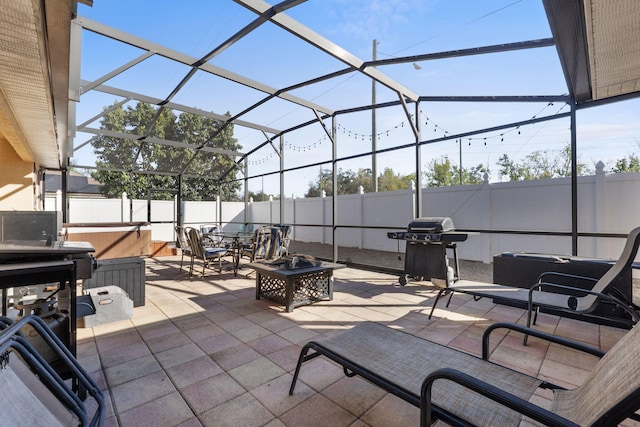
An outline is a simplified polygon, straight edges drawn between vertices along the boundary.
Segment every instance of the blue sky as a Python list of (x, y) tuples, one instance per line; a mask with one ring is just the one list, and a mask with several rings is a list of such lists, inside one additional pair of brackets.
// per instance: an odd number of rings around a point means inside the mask
[[(551, 37), (542, 3), (538, 0), (384, 0), (310, 0), (290, 10), (286, 14), (364, 61), (372, 58), (374, 38), (378, 59), (438, 52)], [(409, 63), (382, 67), (378, 69), (419, 95), (561, 95), (567, 91), (554, 47), (425, 62), (420, 62), (418, 70)], [(201, 57), (254, 19), (255, 15), (232, 1), (96, 0), (93, 7), (79, 6), (79, 15), (196, 58)], [(267, 22), (239, 42), (213, 59), (210, 63), (279, 89), (344, 68), (343, 64)], [(569, 120), (561, 119), (518, 129), (483, 135), (458, 145), (454, 140), (423, 147), (423, 164), (446, 155), (457, 164), (461, 150), (464, 168), (482, 163), (497, 171), (496, 160), (504, 153), (517, 160), (536, 150), (557, 150), (569, 141)], [(627, 102), (578, 112), (579, 160), (590, 165), (601, 159), (607, 164), (638, 150), (638, 101)], [(480, 129), (568, 110), (563, 104), (422, 103), (422, 139)], [(265, 96), (260, 93), (199, 72), (172, 101), (218, 113), (237, 113)], [(105, 84), (164, 99), (189, 69), (155, 56)], [(371, 81), (356, 72), (291, 92), (333, 110), (368, 105), (371, 101)], [(141, 51), (85, 31), (83, 35), (82, 79), (93, 80), (140, 55)], [(318, 124), (285, 135), (285, 168), (331, 159), (331, 147)], [(338, 121), (338, 156), (350, 156), (371, 150), (371, 112), (341, 116)], [(276, 101), (249, 113), (242, 119), (279, 129), (286, 129), (315, 118), (311, 110), (283, 101)], [(410, 143), (414, 140), (401, 107), (377, 110), (376, 117), (379, 149)], [(412, 173), (414, 165), (412, 149), (378, 156), (378, 171), (388, 167), (399, 173)], [(78, 122), (82, 122), (116, 100), (113, 96), (86, 93), (78, 105)], [(302, 196), (319, 171), (315, 168), (298, 170), (287, 177), (286, 196)], [(250, 176), (278, 170), (278, 159), (268, 145), (250, 158)], [(262, 132), (236, 126), (235, 135), (246, 152), (264, 141)], [(277, 175), (251, 181), (249, 190), (278, 194), (278, 179)], [(371, 167), (370, 157), (340, 163), (343, 170)], [(378, 102), (398, 100), (395, 93), (377, 84), (376, 97)], [(91, 163), (90, 149), (86, 147), (76, 153), (78, 164)], [(89, 138), (79, 133), (75, 145)]]

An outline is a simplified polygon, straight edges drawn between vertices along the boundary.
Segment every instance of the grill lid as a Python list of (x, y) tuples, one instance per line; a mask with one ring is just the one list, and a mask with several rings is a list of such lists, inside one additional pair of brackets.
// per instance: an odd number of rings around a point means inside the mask
[(452, 220), (448, 217), (425, 217), (423, 218), (416, 218), (414, 221), (410, 222), (407, 228), (408, 231), (418, 232), (433, 233), (440, 233), (447, 232), (455, 230)]

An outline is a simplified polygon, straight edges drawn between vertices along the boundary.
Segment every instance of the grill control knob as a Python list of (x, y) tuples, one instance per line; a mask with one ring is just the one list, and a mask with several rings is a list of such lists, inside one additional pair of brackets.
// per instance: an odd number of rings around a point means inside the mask
[(411, 237), (411, 239), (415, 241), (416, 240), (418, 240), (419, 236), (416, 234), (412, 234)]

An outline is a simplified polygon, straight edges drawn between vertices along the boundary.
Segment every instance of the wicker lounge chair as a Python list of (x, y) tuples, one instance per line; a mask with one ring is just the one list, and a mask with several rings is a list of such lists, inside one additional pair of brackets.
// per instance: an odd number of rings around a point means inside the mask
[[(620, 257), (612, 267), (598, 280), (558, 273), (543, 273), (537, 283), (528, 289), (464, 280), (460, 280), (441, 289), (438, 294), (432, 308), (429, 318), (431, 318), (439, 299), (447, 293), (451, 293), (447, 306), (453, 293), (457, 292), (470, 294), (477, 298), (487, 297), (495, 299), (526, 304), (527, 308), (527, 327), (535, 323), (540, 308), (553, 310), (557, 314), (564, 312), (583, 314), (591, 313), (602, 300), (612, 303), (621, 308), (630, 316), (632, 325), (637, 323), (640, 318), (637, 312), (637, 307), (617, 291), (613, 286), (616, 280), (628, 272), (636, 256), (640, 242), (640, 226), (629, 233), (625, 246)], [(594, 283), (592, 289), (585, 289), (567, 285), (547, 282), (547, 277), (562, 277), (563, 281), (572, 279), (578, 281), (590, 280)], [(583, 296), (567, 295), (566, 291), (582, 293)]]
[[(347, 376), (359, 375), (380, 387), (421, 409), (421, 426), (428, 426), (438, 418), (451, 425), (468, 426), (518, 426), (525, 417), (535, 420), (545, 425), (562, 426), (613, 426), (628, 418), (635, 418), (634, 412), (640, 408), (640, 358), (635, 353), (640, 346), (640, 328), (633, 328), (606, 354), (594, 348), (516, 324), (498, 323), (488, 327), (483, 336), (482, 358), (477, 357), (374, 322), (363, 322), (351, 329), (307, 343), (302, 349), (289, 392), (292, 396), (303, 363), (322, 355), (341, 365)], [(494, 330), (504, 328), (529, 334), (554, 343), (602, 357), (584, 383), (575, 389), (567, 390), (542, 380), (510, 369), (489, 361), (489, 337)], [(529, 401), (539, 388), (553, 389), (553, 397), (547, 410)]]

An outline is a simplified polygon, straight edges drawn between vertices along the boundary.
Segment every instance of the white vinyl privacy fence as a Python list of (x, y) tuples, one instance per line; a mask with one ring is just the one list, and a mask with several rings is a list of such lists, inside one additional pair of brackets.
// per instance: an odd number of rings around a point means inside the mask
[[(571, 237), (506, 233), (510, 231), (521, 231), (567, 233), (571, 231), (571, 186), (569, 178), (501, 183), (423, 189), (423, 217), (450, 217), (457, 229), (495, 231), (491, 233), (471, 233), (467, 241), (457, 247), (461, 259), (491, 262), (493, 255), (508, 251), (521, 251), (560, 254), (571, 254)], [(294, 224), (294, 240), (333, 244), (333, 198), (284, 199), (284, 218), (280, 218), (280, 201), (251, 202), (245, 211), (243, 202), (182, 202), (183, 225), (220, 224), (228, 231), (252, 230), (258, 225), (281, 223)], [(413, 190), (337, 196), (336, 233), (338, 246), (397, 252), (398, 241), (386, 238), (386, 232), (405, 228), (413, 219), (415, 196)], [(640, 173), (610, 174), (599, 173), (578, 178), (578, 232), (586, 233), (626, 234), (640, 223)], [(153, 240), (175, 241), (174, 228), (177, 218), (177, 205), (175, 201), (155, 201), (119, 199), (84, 199), (71, 197), (69, 208), (69, 223), (148, 221), (150, 215)], [(579, 237), (578, 255), (590, 257), (617, 258), (624, 243), (623, 238)], [(55, 210), (59, 205), (59, 198), (51, 197), (46, 200), (46, 210)], [(404, 252), (404, 242), (400, 242), (400, 250)]]

